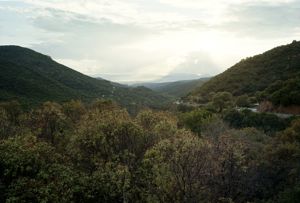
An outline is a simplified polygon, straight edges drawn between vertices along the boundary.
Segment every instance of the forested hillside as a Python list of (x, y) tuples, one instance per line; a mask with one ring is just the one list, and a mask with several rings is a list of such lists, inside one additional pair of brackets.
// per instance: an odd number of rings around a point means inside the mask
[(129, 88), (104, 80), (100, 80), (86, 76), (54, 61), (50, 57), (25, 48), (14, 46), (0, 46), (0, 101), (17, 100), (24, 104), (29, 106), (39, 104), (46, 101), (56, 101), (60, 102), (72, 99), (80, 99), (84, 101), (90, 101), (99, 98), (111, 99), (125, 106), (133, 109), (139, 106), (149, 106), (155, 108), (163, 107), (169, 100), (169, 98), (161, 95), (145, 88)]
[[(225, 91), (230, 93), (234, 96), (239, 96), (247, 94), (249, 96), (255, 96), (256, 93), (266, 90), (264, 97), (273, 100), (276, 104), (289, 105), (295, 104), (300, 105), (299, 101), (300, 97), (299, 79), (300, 77), (300, 41), (294, 41), (290, 44), (277, 47), (262, 54), (247, 58), (242, 60), (238, 63), (224, 72), (218, 75), (190, 94), (190, 97), (197, 97), (200, 102), (204, 102), (209, 100), (210, 94)], [(278, 89), (276, 88), (271, 91), (272, 87), (277, 86), (282, 85)], [(283, 96), (280, 100), (279, 95)], [(288, 97), (292, 97), (294, 99), (289, 99)], [(295, 87), (291, 84), (295, 84)]]

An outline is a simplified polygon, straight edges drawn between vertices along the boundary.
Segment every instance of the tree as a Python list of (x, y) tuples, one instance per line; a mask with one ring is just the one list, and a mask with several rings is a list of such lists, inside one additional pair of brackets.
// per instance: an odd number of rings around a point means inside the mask
[[(113, 103), (101, 100), (86, 108), (78, 101), (72, 101), (62, 106), (56, 103), (48, 102), (28, 113), (22, 113), (12, 118), (17, 118), (16, 122), (12, 122), (6, 108), (0, 108), (0, 202), (144, 202), (284, 202), (299, 202), (300, 168), (300, 119), (280, 119), (274, 115), (254, 113), (248, 110), (240, 111), (223, 109), (222, 114), (217, 114), (202, 108), (179, 114), (178, 118), (172, 113), (147, 110), (141, 112), (135, 117), (131, 117), (126, 110)], [(220, 116), (233, 128), (228, 127)]]
[(212, 113), (203, 109), (198, 109), (187, 113), (184, 113), (180, 115), (179, 125), (181, 125), (200, 135), (202, 130), (203, 130), (204, 125), (212, 121)]
[(9, 121), (12, 122), (13, 125), (17, 125), (19, 120), (19, 116), (23, 113), (22, 112), (21, 104), (17, 101), (14, 100), (10, 102), (4, 102), (0, 103), (0, 108), (4, 109), (6, 111)]
[(267, 177), (266, 186), (269, 192), (268, 197), (273, 201), (279, 199), (278, 203), (279, 202), (297, 202), (300, 200), (299, 196), (300, 172), (300, 135), (299, 131), (300, 127), (300, 123), (299, 119), (293, 122), (290, 127), (283, 131), (277, 134), (273, 141), (265, 147), (267, 151), (265, 158), (265, 171), (269, 171), (263, 175)]
[(131, 175), (127, 167), (123, 165), (113, 162), (108, 162), (101, 165), (94, 171), (91, 174), (83, 176), (80, 180), (80, 184), (76, 193), (76, 202), (111, 202), (122, 203), (130, 201), (130, 189), (132, 188), (131, 181)]
[(249, 99), (247, 95), (244, 95), (237, 97), (236, 102), (235, 101), (236, 106), (241, 107), (249, 107), (250, 105)]
[(253, 127), (262, 130), (266, 133), (271, 134), (273, 134), (278, 131), (283, 130), (288, 126), (290, 121), (287, 119), (282, 119), (275, 115), (266, 113), (254, 113), (247, 109), (240, 111), (235, 110), (231, 110), (224, 112), (223, 119), (232, 127), (236, 128)]
[(216, 93), (213, 97), (212, 102), (213, 106), (217, 109), (218, 112), (222, 112), (225, 108), (231, 107), (233, 104), (232, 94), (228, 92), (220, 92)]
[(37, 133), (38, 137), (47, 141), (48, 141), (53, 144), (57, 144), (61, 138), (62, 140), (64, 135), (63, 130), (65, 129), (66, 123), (66, 118), (62, 110), (62, 106), (58, 104), (53, 102), (45, 102), (39, 109), (31, 113), (31, 120), (29, 124), (31, 128), (36, 132), (33, 133)]
[(0, 140), (8, 137), (12, 135), (14, 133), (10, 132), (13, 131), (12, 128), (13, 126), (10, 121), (6, 111), (4, 111), (6, 110), (0, 107)]
[(145, 111), (142, 111), (136, 116), (135, 121), (142, 129), (143, 130), (144, 142), (144, 148), (147, 149), (151, 147), (160, 141), (164, 139), (172, 137), (175, 133), (177, 129), (177, 118), (173, 115), (167, 112), (156, 112), (148, 110), (143, 110)]
[(72, 101), (64, 103), (62, 107), (63, 107), (63, 111), (66, 116), (75, 124), (79, 122), (82, 116), (86, 113), (86, 109), (84, 105), (83, 105), (81, 101), (70, 100)]
[(145, 171), (144, 178), (145, 189), (147, 189), (144, 194), (149, 202), (199, 202), (207, 200), (208, 196), (207, 186), (209, 182), (209, 178), (212, 172), (211, 168), (213, 164), (211, 157), (209, 144), (185, 131), (179, 131), (174, 139), (170, 139), (164, 140), (159, 143), (153, 148), (147, 151), (143, 163), (143, 171)]
[(0, 143), (0, 187), (2, 186), (0, 194), (0, 201), (3, 202), (72, 202), (73, 186), (75, 184), (76, 176), (72, 170), (68, 167), (68, 163), (57, 153), (56, 153), (54, 148), (45, 142), (39, 142), (36, 137), (29, 134), (21, 137), (10, 138)]
[(98, 165), (106, 162), (118, 160), (118, 163), (126, 164), (133, 167), (135, 159), (143, 155), (144, 138), (142, 135), (142, 131), (139, 126), (132, 122), (128, 114), (125, 110), (117, 110), (109, 111), (111, 110), (98, 111), (96, 110), (85, 115), (82, 119), (71, 139), (69, 146), (69, 152), (74, 161), (76, 166), (90, 173), (96, 169)]
[(95, 110), (97, 109), (99, 111), (106, 111), (111, 110), (111, 111), (120, 109), (120, 108), (116, 103), (111, 100), (99, 99), (95, 100), (91, 105), (91, 107), (90, 105), (91, 110)]

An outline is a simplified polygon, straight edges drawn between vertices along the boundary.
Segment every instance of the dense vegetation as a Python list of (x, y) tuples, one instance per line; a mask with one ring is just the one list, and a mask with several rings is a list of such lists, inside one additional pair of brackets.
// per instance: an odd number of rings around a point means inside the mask
[[(257, 93), (265, 90), (264, 94), (265, 98), (269, 99), (277, 105), (282, 105), (286, 106), (291, 105), (300, 105), (299, 94), (300, 60), (300, 41), (293, 41), (293, 43), (275, 48), (262, 54), (247, 58), (242, 60), (238, 63), (224, 72), (213, 78), (202, 86), (190, 94), (190, 98), (199, 102), (206, 102), (209, 100), (211, 92), (222, 92), (227, 91), (236, 96), (244, 95), (253, 96)], [(273, 86), (277, 86), (274, 91)], [(276, 88), (279, 84), (280, 88)]]
[[(228, 100), (221, 110), (214, 110), (198, 108), (182, 113), (161, 112), (145, 110), (133, 118), (123, 109), (111, 101), (98, 100), (85, 106), (81, 101), (72, 101), (60, 104), (48, 102), (25, 113), (17, 102), (2, 103), (0, 109), (0, 202), (168, 202), (266, 202), (295, 203), (300, 201), (300, 119), (282, 120), (245, 114), (232, 111)], [(236, 123), (236, 116), (243, 117), (243, 123)], [(270, 126), (273, 130), (264, 132), (264, 126)], [(221, 105), (216, 101), (211, 105)], [(280, 127), (272, 128), (280, 123)]]
[(168, 102), (169, 98), (154, 92), (146, 88), (129, 88), (104, 80), (100, 80), (92, 78), (75, 71), (52, 60), (49, 56), (43, 55), (29, 49), (15, 46), (0, 46), (0, 101), (7, 101), (15, 99), (28, 106), (37, 105), (48, 100), (61, 102), (73, 99), (80, 99), (84, 101), (90, 101), (96, 98), (101, 98), (112, 99), (126, 107), (132, 111), (142, 106), (149, 106), (155, 108), (160, 108)]
[(273, 104), (278, 105), (286, 106), (295, 105), (300, 105), (300, 77), (296, 78), (294, 78), (283, 81), (279, 80), (273, 83), (267, 88), (264, 91), (256, 93), (260, 101), (266, 100), (271, 101)]

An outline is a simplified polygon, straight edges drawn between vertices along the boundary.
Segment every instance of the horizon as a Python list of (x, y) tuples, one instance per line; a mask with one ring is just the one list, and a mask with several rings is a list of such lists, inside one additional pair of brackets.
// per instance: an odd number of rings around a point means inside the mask
[(213, 76), (222, 72), (244, 58), (262, 53), (277, 46), (287, 44), (300, 38), (300, 10), (300, 1), (290, 0), (239, 1), (235, 0), (231, 1), (216, 0), (196, 2), (192, 0), (168, 0), (142, 1), (132, 0), (120, 1), (116, 0), (106, 1), (96, 1), (68, 0), (64, 1), (34, 0), (24, 0), (20, 1), (0, 1), (0, 27), (1, 31), (0, 44), (13, 44), (26, 47), (50, 56), (56, 61), (84, 74), (94, 77), (99, 77), (116, 82), (124, 83), (133, 81), (140, 82), (151, 82), (172, 74), (186, 74), (204, 76)]

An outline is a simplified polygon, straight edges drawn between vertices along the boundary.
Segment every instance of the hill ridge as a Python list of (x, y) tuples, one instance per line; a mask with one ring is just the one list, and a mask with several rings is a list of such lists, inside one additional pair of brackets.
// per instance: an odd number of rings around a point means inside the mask
[(100, 80), (90, 77), (57, 62), (47, 55), (42, 54), (33, 50), (19, 46), (13, 45), (0, 46), (0, 101), (5, 101), (15, 99), (19, 100), (27, 105), (35, 105), (48, 100), (61, 102), (73, 99), (79, 99), (89, 101), (98, 98), (102, 98), (111, 99), (124, 106), (131, 106), (135, 104), (142, 106), (160, 107), (169, 102), (169, 98), (153, 91), (149, 89), (138, 89), (117, 85), (107, 80)]
[(231, 93), (235, 96), (239, 96), (244, 94), (253, 95), (258, 92), (264, 90), (273, 83), (279, 80), (283, 81), (300, 76), (300, 42), (294, 40), (292, 43), (276, 47), (261, 54), (259, 54), (243, 59), (222, 73), (214, 77), (199, 88), (189, 94), (189, 97), (198, 97), (199, 101), (206, 101), (210, 93), (217, 92), (227, 91)]

